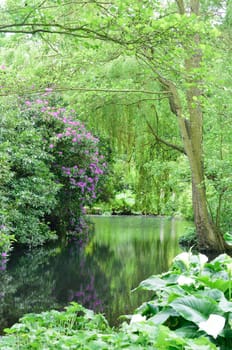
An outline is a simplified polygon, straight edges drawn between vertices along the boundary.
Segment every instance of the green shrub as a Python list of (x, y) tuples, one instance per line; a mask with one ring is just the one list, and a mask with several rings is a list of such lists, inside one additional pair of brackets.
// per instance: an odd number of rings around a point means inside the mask
[(99, 314), (94, 314), (92, 310), (88, 310), (77, 304), (73, 303), (64, 312), (52, 311), (39, 314), (29, 314), (23, 317), (20, 323), (16, 324), (10, 329), (4, 331), (8, 334), (0, 339), (0, 349), (9, 350), (17, 349), (22, 350), (36, 349), (39, 350), (60, 350), (81, 349), (85, 350), (130, 349), (149, 349), (166, 350), (170, 349), (203, 350), (215, 350), (216, 348), (207, 338), (191, 339), (186, 339), (169, 330), (168, 327), (156, 325), (153, 322), (141, 320), (134, 320), (129, 325), (125, 323), (119, 330), (111, 329), (103, 315)]
[(207, 264), (207, 256), (200, 254), (194, 255), (190, 252), (184, 252), (177, 256), (174, 260), (173, 264), (168, 272), (158, 276), (152, 276), (141, 283), (138, 289), (150, 290), (154, 292), (154, 298), (140, 307), (137, 312), (155, 324), (166, 325), (170, 330), (174, 330), (177, 335), (193, 339), (203, 337), (208, 339), (214, 344), (222, 349), (231, 349), (232, 345), (232, 330), (231, 326), (232, 306), (232, 269), (232, 259), (224, 253)]
[[(94, 202), (103, 183), (102, 179), (106, 167), (105, 158), (100, 152), (99, 139), (91, 134), (77, 118), (75, 111), (71, 111), (57, 104), (62, 102), (52, 95), (50, 91), (32, 100), (19, 99), (18, 104), (11, 104), (2, 111), (3, 115), (1, 129), (0, 159), (3, 170), (0, 176), (0, 203), (1, 207), (0, 216), (0, 225), (6, 226), (9, 232), (13, 234), (18, 243), (34, 247), (53, 239), (58, 235), (71, 234), (77, 236), (87, 234), (87, 225), (83, 219), (83, 209), (85, 205), (90, 205)], [(0, 243), (4, 236), (0, 235)]]

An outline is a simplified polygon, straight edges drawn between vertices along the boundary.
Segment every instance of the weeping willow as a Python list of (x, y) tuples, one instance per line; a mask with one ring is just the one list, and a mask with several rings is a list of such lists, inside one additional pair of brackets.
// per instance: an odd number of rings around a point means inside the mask
[(123, 105), (119, 103), (118, 98), (113, 98), (111, 103), (106, 104), (96, 110), (94, 114), (88, 114), (95, 116), (88, 119), (89, 126), (95, 129), (96, 133), (105, 137), (109, 140), (115, 162), (122, 163), (124, 188), (130, 187), (135, 194), (136, 201), (135, 208), (143, 213), (164, 214), (169, 214), (176, 210), (174, 199), (174, 193), (178, 190), (176, 182), (175, 171), (179, 154), (163, 145), (155, 139), (148, 128), (147, 121), (153, 125), (159, 131), (159, 135), (163, 135), (167, 137), (166, 133), (166, 129), (171, 127), (164, 124), (162, 119), (158, 119), (154, 110), (154, 105), (141, 103), (134, 105)]
[[(80, 98), (79, 109), (86, 124), (97, 134), (109, 141), (115, 163), (115, 177), (120, 179), (122, 186), (121, 190), (128, 188), (135, 194), (135, 209), (144, 213), (161, 214), (170, 214), (178, 209), (175, 203), (175, 193), (179, 191), (177, 174), (176, 170), (179, 153), (163, 144), (152, 134), (151, 129), (160, 137), (173, 143), (180, 142), (175, 120), (169, 115), (170, 111), (167, 100), (148, 97), (140, 93), (104, 94), (99, 95), (93, 93)], [(141, 79), (144, 79), (144, 88), (157, 91), (158, 87), (152, 78), (146, 76), (146, 71), (140, 73), (136, 60), (128, 57), (118, 59), (104, 68), (104, 79), (108, 78), (109, 85), (113, 80), (115, 85), (122, 88), (125, 84), (135, 88), (137, 80), (141, 84)]]

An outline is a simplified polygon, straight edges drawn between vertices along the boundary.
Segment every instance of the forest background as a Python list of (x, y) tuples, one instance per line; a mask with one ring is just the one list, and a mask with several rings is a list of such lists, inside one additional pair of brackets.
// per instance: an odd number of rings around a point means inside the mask
[[(83, 205), (92, 204), (94, 199), (104, 204), (102, 210), (118, 213), (138, 213), (160, 215), (180, 215), (188, 219), (194, 219), (200, 248), (220, 251), (228, 248), (221, 235), (231, 231), (232, 162), (230, 149), (232, 140), (231, 135), (231, 1), (205, 0), (145, 1), (8, 1), (1, 4), (0, 40), (1, 44), (1, 108), (0, 151), (1, 173), (0, 177), (2, 250), (4, 254), (10, 246), (9, 237), (31, 246), (40, 244), (52, 238), (56, 220), (66, 207), (64, 218), (58, 222), (62, 232), (82, 224), (71, 221), (74, 211), (80, 218)], [(68, 133), (64, 122), (81, 122), (81, 147), (73, 144), (68, 134), (65, 139), (58, 134)], [(77, 186), (67, 181), (71, 167), (78, 166), (81, 160), (84, 164), (80, 169), (88, 169), (87, 173), (78, 175)], [(83, 196), (84, 174), (102, 190), (90, 196)], [(90, 175), (90, 167), (99, 155), (99, 167), (94, 170), (94, 180)], [(57, 164), (66, 168), (63, 173), (57, 173)], [(60, 162), (60, 153), (65, 151), (65, 164)], [(105, 170), (105, 160), (108, 165), (107, 174), (100, 179)], [(68, 194), (63, 190), (69, 186)]]

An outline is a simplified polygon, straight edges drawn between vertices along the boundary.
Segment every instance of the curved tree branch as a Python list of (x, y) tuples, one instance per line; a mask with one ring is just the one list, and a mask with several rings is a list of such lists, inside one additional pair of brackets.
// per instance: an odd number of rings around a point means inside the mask
[[(163, 98), (168, 96), (169, 93), (165, 91), (156, 91), (146, 90), (126, 89), (117, 89), (99, 88), (69, 87), (54, 87), (53, 90), (54, 92), (71, 91), (93, 92), (97, 92), (116, 93), (138, 93), (156, 95), (163, 95), (162, 99)], [(18, 95), (26, 95), (26, 94), (30, 95), (39, 93), (43, 93), (47, 92), (43, 89), (40, 89), (36, 90), (24, 90), (20, 93), (18, 90), (12, 91), (7, 91), (0, 93), (0, 96), (8, 96), (17, 94)]]
[(183, 147), (171, 143), (158, 136), (158, 135), (154, 129), (151, 125), (147, 119), (146, 122), (151, 132), (157, 141), (164, 144), (170, 148), (171, 148), (180, 152), (181, 152), (181, 153), (186, 155), (186, 153)]

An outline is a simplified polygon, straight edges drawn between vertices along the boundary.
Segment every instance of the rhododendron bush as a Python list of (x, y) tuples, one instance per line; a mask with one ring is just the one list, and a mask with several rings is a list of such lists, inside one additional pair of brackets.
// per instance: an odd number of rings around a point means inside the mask
[[(28, 99), (19, 98), (16, 105), (4, 109), (3, 125), (1, 136), (2, 140), (0, 152), (2, 157), (5, 161), (5, 173), (2, 177), (0, 185), (1, 197), (1, 207), (5, 209), (0, 212), (0, 225), (4, 225), (12, 236), (19, 242), (30, 246), (36, 246), (60, 235), (71, 235), (82, 241), (88, 231), (88, 226), (83, 218), (84, 206), (92, 204), (96, 199), (106, 167), (105, 157), (100, 150), (100, 144), (99, 139), (86, 129), (85, 125), (77, 119), (75, 111), (63, 107), (58, 107), (58, 99), (51, 94), (49, 88), (42, 96)], [(4, 239), (1, 234), (0, 239)]]

